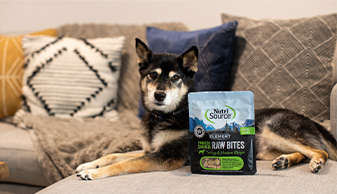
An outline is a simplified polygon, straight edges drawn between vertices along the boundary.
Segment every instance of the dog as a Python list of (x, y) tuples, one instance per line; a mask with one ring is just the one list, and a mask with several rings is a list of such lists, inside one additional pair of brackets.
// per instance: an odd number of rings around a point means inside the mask
[(83, 179), (88, 180), (129, 173), (133, 173), (164, 170), (172, 170), (183, 166), (188, 158), (188, 130), (189, 122), (187, 94), (195, 90), (194, 75), (197, 71), (198, 50), (195, 45), (180, 55), (163, 53), (157, 54), (153, 53), (141, 39), (136, 39), (136, 52), (138, 56), (139, 72), (141, 76), (140, 85), (142, 100), (146, 112), (142, 120), (144, 131), (142, 144), (144, 153), (111, 154), (94, 161), (80, 165), (75, 172)]
[[(89, 180), (124, 174), (158, 171), (165, 171), (177, 169), (188, 163), (189, 147), (188, 129), (189, 125), (188, 103), (187, 96), (189, 92), (195, 91), (194, 75), (197, 71), (198, 48), (193, 46), (180, 55), (164, 53), (153, 53), (144, 42), (136, 38), (136, 52), (138, 57), (142, 102), (146, 111), (145, 115), (142, 121), (144, 131), (142, 144), (144, 152), (140, 153), (135, 152), (119, 154), (111, 154), (90, 162), (79, 165), (75, 171), (83, 180)], [(264, 160), (273, 160), (272, 165), (273, 169), (285, 169), (295, 165), (307, 159), (311, 159), (309, 165), (312, 172), (316, 173), (322, 169), (328, 158), (337, 160), (337, 149), (336, 140), (324, 127), (301, 115), (285, 109), (265, 109), (256, 111), (255, 115), (257, 158)]]

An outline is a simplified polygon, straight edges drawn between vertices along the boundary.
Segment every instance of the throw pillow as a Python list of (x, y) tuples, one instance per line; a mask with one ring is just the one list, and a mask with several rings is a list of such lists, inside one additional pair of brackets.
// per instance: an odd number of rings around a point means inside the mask
[[(21, 41), (24, 35), (20, 36), (0, 36), (0, 118), (13, 115), (20, 108), (22, 91), (22, 80), (23, 72), (22, 68), (24, 64), (24, 58)], [(29, 34), (32, 35), (43, 35), (56, 36), (57, 34), (56, 29), (46, 29), (46, 30)]]
[(149, 48), (155, 53), (165, 52), (177, 54), (181, 54), (192, 46), (194, 45), (198, 47), (199, 51), (198, 70), (195, 76), (196, 86), (197, 91), (221, 91), (230, 89), (228, 84), (231, 67), (231, 63), (234, 47), (236, 26), (237, 28), (237, 22), (233, 21), (223, 25), (208, 29), (187, 32), (167, 31), (152, 27), (147, 27), (147, 39)]
[(77, 39), (61, 37), (54, 38), (43, 36), (38, 37), (34, 36), (25, 36), (22, 41), (26, 60), (24, 75), (24, 81), (23, 92), (25, 99), (25, 106), (32, 114), (41, 115), (46, 115), (62, 117), (92, 117), (105, 114), (110, 110), (115, 109), (117, 101), (117, 95), (119, 74), (121, 61), (121, 52), (124, 41), (124, 37), (110, 38), (86, 39)]
[(336, 50), (337, 18), (337, 14), (332, 14), (306, 18), (284, 20), (270, 19), (262, 19), (258, 20), (226, 14), (222, 14), (222, 20), (224, 23), (234, 20), (239, 22), (237, 33), (236, 49), (233, 61), (233, 70), (231, 74), (232, 90), (250, 90), (254, 92), (255, 98), (255, 108), (278, 107), (287, 108), (319, 121), (329, 119), (330, 111), (329, 113), (330, 94), (332, 87), (332, 64), (335, 48)]
[[(155, 53), (168, 52), (168, 53), (181, 54), (192, 46), (194, 45), (198, 47), (199, 51), (198, 66), (198, 70), (195, 75), (196, 91), (224, 91), (229, 89), (229, 77), (231, 68), (231, 64), (234, 48), (236, 27), (238, 22), (234, 21), (213, 28), (187, 32), (171, 31), (162, 30), (154, 27), (147, 27), (147, 39), (149, 48)], [(140, 104), (138, 117), (142, 117), (145, 112), (141, 102)]]

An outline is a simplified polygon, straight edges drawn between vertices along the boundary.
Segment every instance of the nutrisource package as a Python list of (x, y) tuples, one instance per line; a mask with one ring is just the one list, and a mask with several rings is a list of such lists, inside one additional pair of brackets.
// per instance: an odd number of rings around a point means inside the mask
[(254, 100), (253, 93), (248, 91), (238, 92), (193, 92), (188, 95), (189, 107), (189, 128), (190, 150), (191, 169), (192, 173), (208, 174), (249, 175), (256, 173), (255, 138), (254, 105)]

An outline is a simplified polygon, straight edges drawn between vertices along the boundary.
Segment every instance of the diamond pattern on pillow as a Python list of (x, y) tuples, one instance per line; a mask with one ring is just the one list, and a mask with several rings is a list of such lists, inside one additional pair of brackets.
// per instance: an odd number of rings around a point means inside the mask
[(25, 67), (23, 92), (26, 100), (25, 105), (33, 114), (37, 114), (64, 117), (74, 116), (77, 117), (92, 117), (106, 114), (107, 110), (112, 110), (116, 108), (119, 73), (121, 58), (120, 60), (121, 51), (124, 41), (124, 37), (115, 38), (85, 39), (77, 39), (60, 37), (56, 38), (27, 36), (23, 40), (23, 45), (24, 51), (27, 57)]
[(231, 86), (233, 91), (250, 90), (254, 92), (256, 108), (278, 107), (291, 109), (313, 119), (321, 121), (330, 118), (330, 106), (329, 97), (333, 85), (332, 64), (336, 47), (337, 25), (337, 14), (332, 14), (306, 18), (284, 20), (270, 19), (263, 19), (257, 20), (244, 17), (223, 14), (222, 19), (223, 23), (235, 20), (239, 23), (236, 34), (237, 35), (236, 46), (233, 62), (233, 70), (231, 74)]

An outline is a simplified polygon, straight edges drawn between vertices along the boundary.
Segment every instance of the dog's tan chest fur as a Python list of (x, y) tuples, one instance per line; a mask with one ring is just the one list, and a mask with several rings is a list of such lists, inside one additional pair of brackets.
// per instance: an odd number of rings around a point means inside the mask
[(161, 131), (155, 135), (152, 141), (151, 146), (154, 150), (154, 151), (158, 151), (159, 150), (161, 146), (174, 140), (176, 140), (183, 136), (187, 135), (187, 131), (173, 131), (167, 130), (169, 131)]
[(164, 130), (166, 131), (161, 131), (155, 134), (151, 142), (150, 142), (146, 140), (142, 140), (142, 142), (143, 148), (145, 152), (154, 152), (159, 150), (161, 146), (162, 146), (165, 144), (178, 139), (186, 135), (187, 135), (187, 131), (180, 131), (168, 130)]

